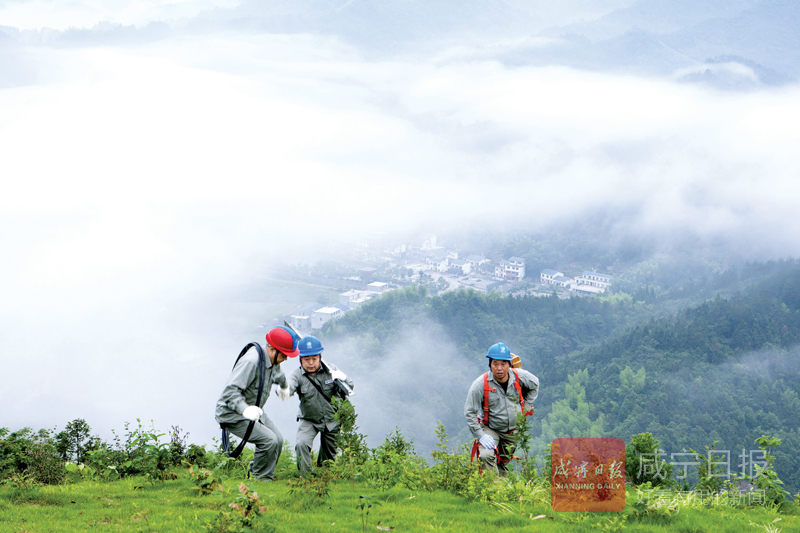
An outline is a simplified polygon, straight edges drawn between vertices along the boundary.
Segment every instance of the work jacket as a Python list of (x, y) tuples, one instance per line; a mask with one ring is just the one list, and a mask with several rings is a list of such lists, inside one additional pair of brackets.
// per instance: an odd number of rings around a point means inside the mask
[[(514, 383), (516, 379), (514, 372), (516, 370), (519, 380), (520, 387), (525, 401), (525, 410), (530, 411), (532, 404), (538, 396), (539, 380), (535, 375), (523, 369), (513, 369), (509, 369), (509, 376), (505, 393), (502, 387), (495, 379), (492, 373), (488, 371), (488, 386), (494, 390), (489, 392), (488, 400), (489, 416), (489, 428), (498, 432), (506, 433), (516, 429), (516, 415), (520, 410), (520, 401), (518, 392)], [(466, 420), (474, 437), (479, 440), (484, 434), (484, 409), (483, 405), (485, 396), (484, 388), (485, 378), (482, 374), (470, 387), (465, 404), (464, 411)]]
[[(243, 411), (250, 405), (256, 405), (259, 381), (258, 370), (258, 352), (254, 349), (250, 349), (238, 361), (232, 371), (220, 397), (216, 405), (215, 419), (219, 423), (233, 423), (246, 420), (242, 415)], [(272, 384), (277, 384), (282, 387), (286, 387), (287, 380), (279, 365), (272, 365), (266, 347), (264, 353), (266, 364), (266, 369), (262, 395), (260, 403), (257, 407), (263, 408), (270, 394)]]
[[(294, 370), (289, 379), (289, 391), (290, 395), (296, 392), (300, 400), (298, 419), (304, 419), (318, 425), (324, 424), (331, 431), (338, 423), (334, 418), (334, 410), (330, 400), (335, 394), (336, 387), (330, 372), (337, 370), (337, 366), (320, 361), (320, 368), (315, 375), (310, 374), (301, 367)], [(353, 383), (349, 376), (344, 380), (349, 387), (353, 389)], [(311, 383), (312, 379), (321, 390), (323, 394)]]

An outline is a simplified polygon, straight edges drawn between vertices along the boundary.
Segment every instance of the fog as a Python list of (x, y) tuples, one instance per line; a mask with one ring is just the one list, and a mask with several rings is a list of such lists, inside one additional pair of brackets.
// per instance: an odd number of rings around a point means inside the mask
[[(85, 2), (68, 4), (21, 0), (0, 2), (0, 174), (3, 186), (0, 198), (0, 359), (0, 427), (55, 427), (82, 416), (103, 436), (138, 417), (164, 430), (174, 423), (191, 432), (192, 442), (209, 442), (217, 433), (212, 410), (240, 347), (262, 337), (267, 304), (249, 292), (275, 260), (316, 257), (327, 243), (378, 230), (410, 234), (479, 225), (522, 231), (579, 219), (590, 212), (626, 213), (616, 233), (669, 237), (689, 231), (708, 239), (721, 238), (752, 260), (798, 255), (800, 223), (795, 215), (800, 165), (793, 151), (800, 137), (800, 91), (789, 64), (770, 64), (767, 56), (736, 60), (716, 69), (749, 81), (743, 85), (684, 81), (688, 72), (705, 72), (702, 59), (686, 59), (664, 74), (635, 71), (629, 63), (581, 68), (580, 55), (560, 56), (566, 33), (590, 25), (597, 39), (625, 32), (632, 2), (572, 2), (561, 8), (508, 2), (482, 33), (472, 35), (485, 13), (433, 12), (422, 36), (379, 16), (367, 36), (352, 21), (371, 20), (370, 2), (349, 2), (340, 19), (299, 3), (305, 26), (276, 28), (242, 25), (242, 13), (265, 17), (254, 5), (231, 2)], [(354, 377), (361, 427), (373, 439), (403, 423), (431, 435), (437, 415), (416, 401), (403, 420), (386, 420), (382, 407), (432, 386), (427, 345), (449, 362), (448, 340), (432, 327), (389, 349), (390, 358), (367, 365), (352, 359), (353, 348), (334, 346), (324, 353)], [(273, 395), (266, 408), (287, 437), (293, 440), (296, 400), (282, 404)], [(402, 375), (404, 386), (387, 395), (385, 375)], [(689, 16), (678, 28), (713, 19), (713, 10)], [(768, 83), (764, 68), (781, 69), (783, 83)], [(466, 373), (447, 390), (467, 389), (472, 378)], [(371, 34), (387, 26), (394, 32), (385, 38)], [(517, 14), (531, 26), (508, 22)], [(738, 16), (753, 3), (742, 2), (734, 16)]]

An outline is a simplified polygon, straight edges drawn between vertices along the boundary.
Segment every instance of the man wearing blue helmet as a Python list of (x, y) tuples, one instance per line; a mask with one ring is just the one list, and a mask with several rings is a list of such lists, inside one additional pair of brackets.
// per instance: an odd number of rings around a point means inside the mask
[(517, 412), (523, 412), (527, 416), (533, 413), (531, 405), (538, 395), (539, 381), (535, 375), (520, 368), (512, 368), (512, 355), (506, 344), (498, 343), (490, 347), (486, 356), (489, 360), (490, 371), (475, 380), (469, 390), (464, 410), (467, 423), (476, 441), (472, 451), (479, 456), (482, 468), (497, 469), (501, 475), (507, 474), (507, 464), (510, 460), (516, 447), (516, 438), (515, 433)]
[[(297, 393), (300, 400), (298, 419), (299, 423), (295, 449), (299, 470), (304, 471), (311, 471), (311, 448), (316, 435), (320, 433), (320, 449), (318, 455), (317, 466), (321, 466), (325, 460), (334, 460), (337, 451), (336, 442), (339, 431), (339, 424), (334, 417), (334, 409), (331, 403), (333, 396), (346, 394), (344, 390), (352, 391), (353, 381), (333, 365), (322, 361), (321, 354), (324, 349), (319, 339), (309, 335), (300, 340), (299, 349), (301, 368), (296, 369), (289, 378), (289, 395)], [(347, 387), (343, 388), (340, 383), (345, 383)]]

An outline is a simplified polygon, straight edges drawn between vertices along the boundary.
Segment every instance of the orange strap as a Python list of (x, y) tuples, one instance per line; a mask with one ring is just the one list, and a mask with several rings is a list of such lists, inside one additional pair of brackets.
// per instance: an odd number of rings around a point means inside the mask
[[(489, 424), (489, 393), (497, 390), (490, 387), (488, 382), (489, 372), (484, 373), (484, 390), (483, 413), (483, 424), (487, 427)], [(525, 411), (524, 398), (519, 381), (518, 373), (516, 369), (512, 369), (515, 376), (514, 385), (518, 393), (519, 397), (521, 411), (525, 416), (529, 416), (533, 414), (533, 409), (527, 412)]]
[[(479, 452), (480, 442), (476, 439), (473, 444), (470, 457), (470, 463), (472, 463), (475, 458), (479, 457)], [(500, 455), (498, 447), (497, 446), (494, 450), (496, 460), (500, 463), (505, 463), (509, 462), (513, 459), (519, 459), (515, 456), (511, 455), (510, 457), (504, 458)], [(479, 471), (482, 471), (480, 464), (479, 465)]]
[[(523, 396), (519, 382), (518, 374), (516, 369), (513, 370), (515, 377), (514, 385), (517, 390), (519, 396), (521, 411), (525, 416), (529, 416), (533, 414), (533, 409), (527, 412), (525, 411), (524, 400), (524, 396)], [(488, 395), (487, 400), (488, 402)]]
[(489, 423), (489, 392), (495, 392), (496, 389), (490, 387), (488, 380), (489, 372), (484, 374), (484, 390), (483, 413), (483, 424), (488, 427)]

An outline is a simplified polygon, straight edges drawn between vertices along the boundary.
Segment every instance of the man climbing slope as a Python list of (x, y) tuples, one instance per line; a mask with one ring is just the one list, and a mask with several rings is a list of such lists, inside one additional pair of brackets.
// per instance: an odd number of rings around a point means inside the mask
[(532, 414), (532, 410), (526, 410), (538, 396), (539, 381), (537, 377), (524, 369), (511, 368), (512, 355), (508, 347), (501, 342), (490, 347), (486, 356), (489, 360), (490, 371), (475, 380), (469, 390), (464, 409), (466, 420), (473, 435), (477, 440), (475, 445), (483, 468), (497, 469), (501, 475), (507, 474), (507, 464), (513, 455), (516, 445), (515, 429), (517, 412), (525, 412), (526, 416)]
[(353, 381), (333, 365), (322, 361), (321, 354), (324, 349), (319, 339), (310, 335), (303, 338), (299, 343), (300, 367), (292, 373), (289, 380), (289, 395), (297, 393), (300, 399), (298, 418), (300, 423), (297, 434), (295, 450), (299, 470), (304, 471), (311, 471), (311, 451), (314, 438), (320, 433), (320, 449), (316, 465), (321, 466), (325, 460), (334, 460), (337, 451), (336, 442), (339, 431), (339, 424), (334, 417), (334, 409), (331, 403), (333, 396), (343, 393), (336, 381), (345, 382), (351, 391), (353, 387)]
[(216, 420), (223, 428), (243, 439), (251, 421), (256, 421), (248, 441), (255, 445), (255, 454), (250, 466), (250, 471), (256, 479), (274, 481), (274, 471), (282, 450), (284, 439), (276, 426), (263, 411), (263, 407), (268, 397), (272, 384), (278, 384), (281, 388), (277, 394), (285, 401), (289, 396), (287, 380), (279, 365), (290, 357), (297, 357), (300, 351), (297, 349), (299, 337), (288, 328), (277, 327), (270, 330), (266, 336), (266, 369), (263, 380), (263, 389), (265, 393), (261, 395), (260, 405), (256, 405), (260, 380), (259, 373), (259, 353), (255, 350), (250, 350), (241, 356), (234, 367), (216, 405)]

